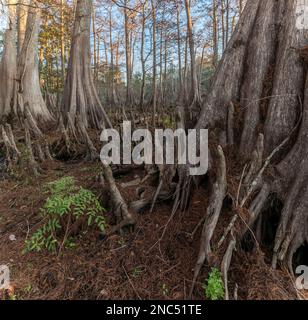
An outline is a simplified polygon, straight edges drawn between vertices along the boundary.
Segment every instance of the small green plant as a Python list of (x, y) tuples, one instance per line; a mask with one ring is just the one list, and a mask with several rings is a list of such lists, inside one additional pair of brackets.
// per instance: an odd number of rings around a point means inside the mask
[(169, 294), (169, 290), (166, 284), (164, 282), (162, 285), (162, 292), (164, 296), (168, 296)]
[(125, 244), (125, 240), (122, 236), (120, 239), (119, 238), (117, 242), (119, 246), (120, 245), (122, 248)]
[(17, 296), (14, 294), (14, 290), (10, 289), (1, 289), (0, 292), (0, 301), (3, 300), (3, 301), (8, 300), (17, 300)]
[[(58, 248), (65, 247), (72, 248), (76, 245), (74, 239), (71, 235), (71, 225), (80, 225), (88, 227), (95, 225), (103, 232), (105, 229), (105, 217), (101, 214), (105, 211), (100, 204), (96, 196), (90, 191), (81, 187), (77, 186), (73, 177), (65, 177), (48, 184), (46, 192), (50, 194), (41, 210), (40, 214), (45, 222), (42, 227), (37, 230), (25, 244), (26, 251), (39, 251), (46, 249), (52, 252), (56, 252)], [(64, 234), (62, 241), (60, 236)]]
[(24, 287), (23, 291), (27, 294), (31, 294), (33, 292), (33, 288), (31, 284), (28, 284), (28, 285)]
[(210, 271), (209, 276), (206, 284), (203, 285), (203, 289), (205, 290), (205, 295), (207, 299), (214, 300), (219, 300), (224, 298), (224, 291), (225, 291), (221, 273), (217, 268), (212, 268), (211, 273)]
[(133, 276), (134, 278), (138, 278), (142, 273), (142, 271), (140, 267), (138, 266), (139, 267), (135, 267), (133, 270)]

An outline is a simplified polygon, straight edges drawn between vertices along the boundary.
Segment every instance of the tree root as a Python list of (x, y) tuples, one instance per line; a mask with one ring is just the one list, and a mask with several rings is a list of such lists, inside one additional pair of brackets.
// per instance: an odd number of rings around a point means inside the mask
[(81, 139), (85, 145), (87, 149), (86, 161), (87, 160), (91, 161), (99, 159), (99, 156), (97, 151), (93, 143), (88, 134), (85, 126), (83, 122), (80, 118), (78, 118), (77, 123), (79, 133), (81, 137)]
[(232, 257), (233, 251), (235, 250), (236, 242), (235, 240), (231, 240), (228, 247), (226, 252), (224, 256), (221, 264), (221, 268), (223, 275), (224, 284), (225, 290), (225, 300), (229, 300), (228, 280), (228, 272), (230, 265)]
[(190, 297), (192, 295), (196, 281), (202, 266), (206, 259), (209, 263), (213, 262), (212, 252), (211, 247), (211, 240), (219, 218), (221, 211), (224, 199), (226, 195), (227, 184), (226, 175), (226, 163), (224, 154), (222, 149), (219, 145), (218, 150), (219, 158), (219, 170), (217, 174), (217, 179), (215, 183), (207, 211), (201, 237), (201, 241), (197, 263), (195, 268), (193, 280), (190, 293)]
[(1, 126), (1, 130), (4, 144), (6, 148), (6, 156), (9, 166), (9, 167), (13, 167), (14, 163), (16, 163), (20, 160), (21, 154), (16, 145), (13, 133), (10, 125), (6, 124), (6, 130), (2, 124)]
[(308, 231), (306, 225), (308, 217), (307, 211), (308, 205), (308, 195), (307, 182), (308, 174), (304, 167), (307, 167), (306, 159), (304, 159), (302, 165), (299, 169), (299, 173), (292, 185), (287, 197), (282, 211), (279, 225), (277, 231), (275, 241), (274, 252), (272, 262), (272, 267), (276, 268), (278, 261), (284, 262), (285, 260), (292, 274), (293, 272), (292, 262), (294, 254), (301, 245), (308, 241)]
[(136, 221), (132, 213), (128, 209), (128, 207), (119, 190), (114, 180), (111, 168), (109, 166), (103, 165), (103, 172), (104, 182), (110, 194), (111, 201), (114, 214), (116, 218), (116, 225), (109, 233), (109, 234), (117, 232), (118, 230), (122, 230), (127, 227), (134, 228)]
[[(136, 201), (131, 202), (129, 206), (129, 208), (133, 211), (137, 213), (141, 212), (152, 205), (153, 207), (153, 196), (148, 196), (150, 197), (140, 199)], [(170, 185), (172, 187), (168, 190), (161, 189), (158, 193), (156, 190), (154, 197), (155, 198), (157, 202), (161, 202), (170, 200), (173, 197), (174, 191), (176, 187), (174, 183)]]
[(29, 169), (31, 170), (34, 175), (34, 176), (38, 176), (42, 171), (35, 159), (33, 150), (30, 132), (28, 123), (26, 118), (25, 123), (25, 139), (28, 156), (29, 165)]

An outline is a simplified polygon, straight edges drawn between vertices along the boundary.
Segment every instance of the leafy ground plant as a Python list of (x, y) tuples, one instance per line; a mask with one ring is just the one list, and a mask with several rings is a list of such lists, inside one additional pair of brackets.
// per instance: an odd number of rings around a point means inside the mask
[(224, 298), (224, 286), (221, 273), (217, 268), (212, 268), (212, 269), (207, 280), (207, 284), (204, 284), (203, 287), (205, 291), (205, 295), (207, 299), (214, 300), (219, 300)]
[(74, 241), (73, 235), (76, 235), (76, 229), (85, 231), (91, 226), (97, 226), (103, 233), (105, 229), (105, 219), (103, 215), (104, 209), (100, 204), (96, 196), (90, 191), (81, 187), (76, 185), (76, 180), (72, 177), (64, 177), (60, 179), (50, 183), (46, 187), (46, 191), (49, 195), (40, 213), (43, 219), (44, 223), (25, 243), (25, 247), (26, 251), (40, 251), (44, 249), (55, 252), (63, 247), (73, 247)]

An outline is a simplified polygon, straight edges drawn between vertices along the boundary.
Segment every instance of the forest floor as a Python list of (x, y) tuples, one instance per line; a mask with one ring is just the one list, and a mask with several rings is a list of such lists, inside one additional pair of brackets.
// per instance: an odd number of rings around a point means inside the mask
[[(98, 230), (93, 229), (77, 242), (75, 248), (63, 249), (60, 255), (47, 252), (24, 252), (25, 240), (39, 227), (41, 220), (39, 210), (47, 199), (42, 187), (47, 183), (66, 176), (73, 176), (79, 185), (91, 190), (101, 199), (102, 193), (101, 185), (96, 178), (101, 169), (101, 164), (81, 160), (68, 162), (54, 161), (45, 162), (42, 167), (44, 173), (37, 178), (28, 176), (16, 177), (4, 176), (0, 180), (0, 264), (8, 265), (11, 272), (11, 280), (16, 299), (184, 299), (188, 297), (199, 249), (202, 226), (200, 222), (204, 216), (207, 204), (208, 193), (202, 187), (195, 191), (188, 211), (177, 215), (169, 222), (172, 203), (158, 203), (152, 214), (146, 212), (137, 216), (137, 225), (133, 233), (114, 235), (104, 239)], [(272, 271), (266, 263), (263, 255), (238, 249), (230, 269), (230, 292), (232, 297), (236, 283), (238, 287), (238, 299), (292, 299), (296, 297), (287, 271)], [(137, 199), (135, 187), (120, 187), (128, 182), (144, 175), (143, 170), (138, 170), (117, 178), (117, 185), (128, 202)], [(205, 299), (204, 287), (210, 268), (206, 264), (202, 269), (193, 294), (193, 299)], [(222, 231), (232, 215), (226, 211), (225, 216), (226, 221), (220, 221), (218, 225)], [(165, 227), (167, 231), (159, 242)], [(106, 216), (110, 215), (107, 210)]]

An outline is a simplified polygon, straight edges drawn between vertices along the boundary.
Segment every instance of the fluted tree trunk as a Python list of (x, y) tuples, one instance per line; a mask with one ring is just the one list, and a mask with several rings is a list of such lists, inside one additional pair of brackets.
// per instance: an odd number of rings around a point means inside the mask
[[(255, 232), (258, 222), (262, 221), (264, 210), (268, 207), (272, 196), (277, 196), (283, 205), (277, 230), (274, 231), (272, 258), (272, 264), (275, 268), (278, 262), (287, 264), (291, 270), (294, 256), (298, 249), (308, 244), (308, 190), (307, 186), (308, 170), (308, 75), (307, 71), (308, 55), (308, 31), (296, 29), (297, 9), (297, 0), (256, 0), (247, 2), (234, 33), (227, 46), (212, 82), (212, 86), (203, 104), (196, 128), (206, 128), (213, 131), (211, 136), (216, 135), (222, 145), (232, 144), (237, 156), (236, 165), (242, 164), (244, 158), (249, 166), (241, 181), (239, 176), (239, 194), (230, 195), (235, 200), (234, 207), (238, 209), (246, 208), (248, 215), (246, 223)], [(217, 226), (209, 222), (211, 217), (207, 217), (204, 228), (204, 234), (209, 244), (212, 239), (206, 236)], [(201, 247), (198, 263), (204, 261), (204, 257), (210, 260), (210, 256), (203, 252)], [(236, 166), (230, 159), (226, 164), (231, 172)], [(216, 170), (213, 161), (210, 162), (212, 170)], [(187, 193), (187, 188), (184, 188), (183, 194)], [(217, 192), (215, 185), (212, 192)], [(238, 172), (244, 169), (237, 167)], [(236, 123), (236, 130), (232, 127)]]
[(4, 40), (4, 49), (1, 62), (0, 63), (0, 84), (1, 82), (0, 91), (0, 120), (3, 116), (7, 116), (11, 113), (14, 102), (14, 91), (16, 71), (17, 59), (17, 55), (15, 42), (16, 26), (16, 7), (12, 4), (16, 1), (9, 0), (7, 1), (8, 9), (8, 28), (5, 33)]
[(29, 5), (30, 4), (30, 0), (18, 0), (20, 1), (15, 1), (15, 3), (18, 3), (17, 10), (17, 50), (18, 54), (19, 54), (22, 48), (23, 42), (25, 37), (26, 29), (27, 18)]
[(34, 117), (39, 120), (47, 121), (52, 119), (51, 115), (47, 108), (41, 92), (40, 85), (38, 63), (38, 38), (40, 22), (40, 13), (39, 2), (35, 0), (31, 0), (30, 4), (28, 7), (27, 19), (25, 35), (21, 37), (20, 44), (22, 43), (21, 49), (18, 58), (16, 83), (17, 97), (17, 113), (22, 114), (26, 105), (29, 109)]
[(87, 128), (89, 126), (95, 128), (110, 127), (112, 126), (108, 117), (108, 116), (100, 102), (93, 80), (91, 68), (90, 35), (92, 5), (92, 1), (78, 0), (76, 7), (75, 21), (73, 30), (70, 55), (65, 86), (63, 95), (62, 106), (63, 118), (67, 119), (68, 113), (73, 120), (78, 116)]

